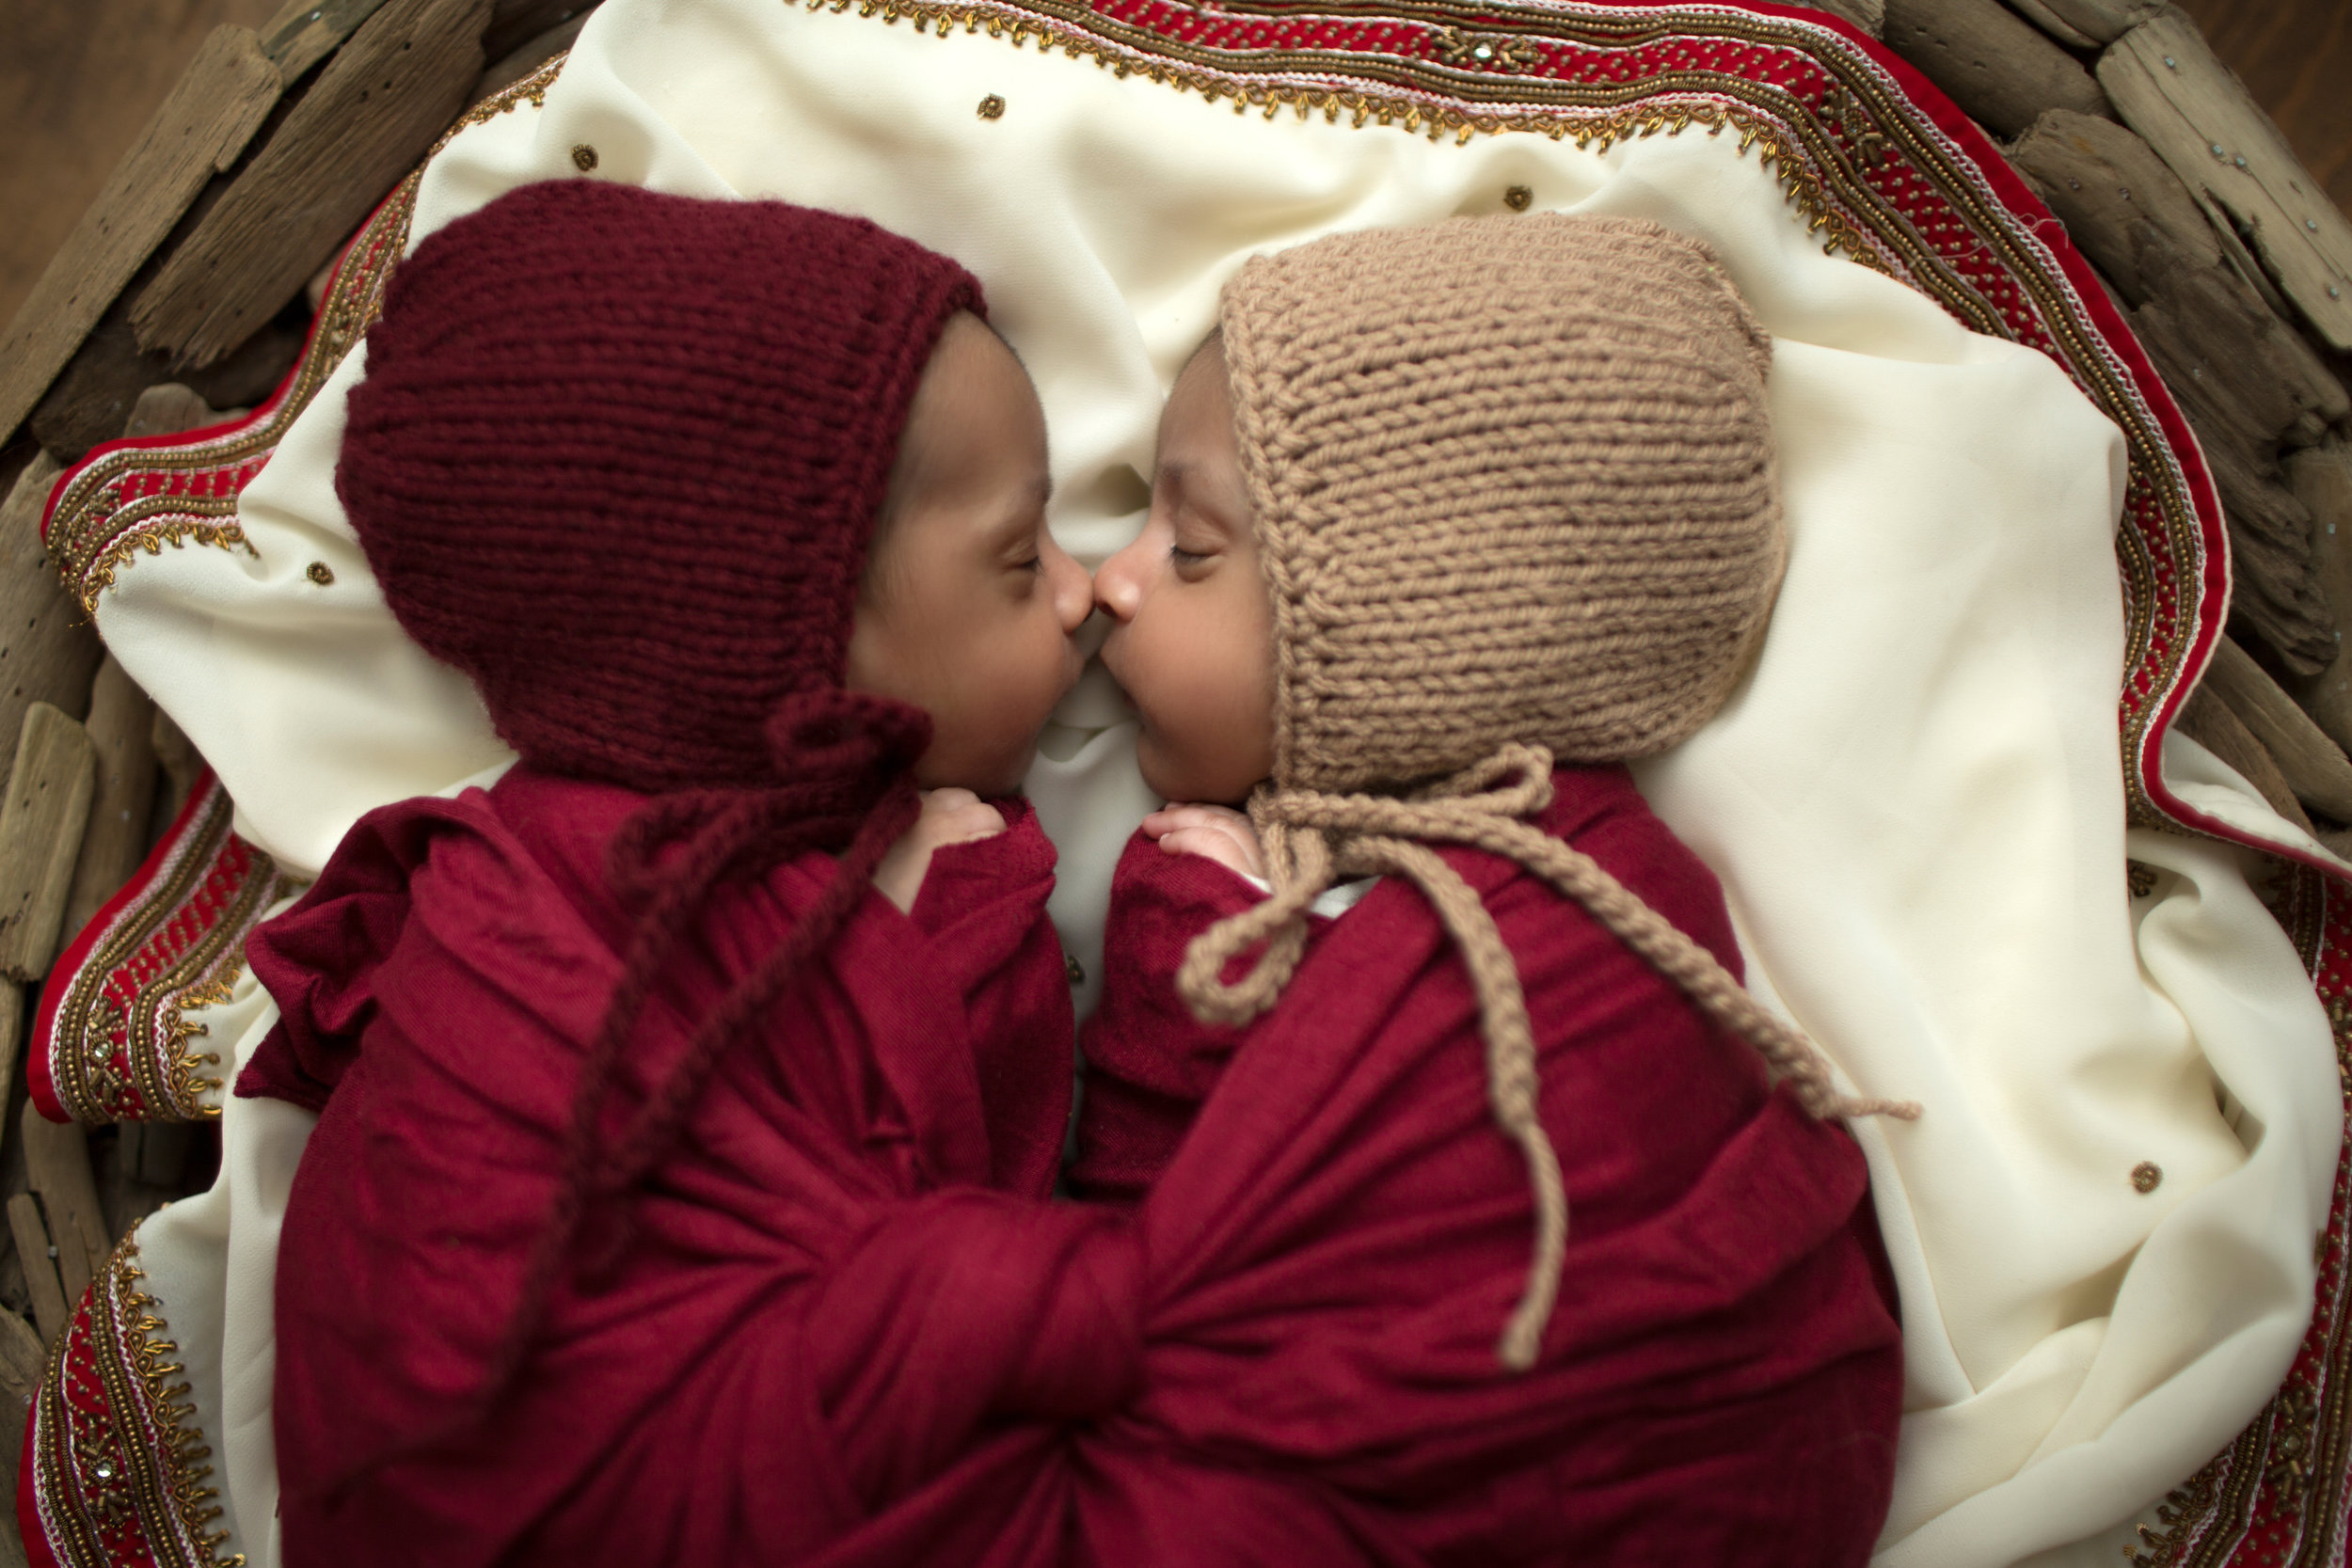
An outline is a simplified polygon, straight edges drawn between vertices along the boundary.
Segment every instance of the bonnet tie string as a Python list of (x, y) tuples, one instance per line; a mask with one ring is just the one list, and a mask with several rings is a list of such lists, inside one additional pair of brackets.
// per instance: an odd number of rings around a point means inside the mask
[[(591, 1240), (583, 1270), (592, 1275), (611, 1266), (628, 1245), (628, 1214), (612, 1212), (666, 1152), (725, 1049), (769, 1006), (847, 920), (883, 854), (920, 815), (912, 768), (931, 738), (929, 715), (896, 701), (831, 689), (787, 697), (766, 726), (775, 784), (683, 792), (655, 798), (626, 822), (608, 851), (608, 871), (618, 893), (641, 906), (621, 973), (580, 1072), (565, 1139), (564, 1166), (548, 1218), (538, 1238), (481, 1402), (494, 1399), (526, 1360), (555, 1284), (571, 1267), (580, 1243)], [(608, 1131), (606, 1112), (625, 1050), (664, 968), (714, 893), (813, 849), (840, 850), (838, 863), (818, 895), (785, 938), (700, 1021), (677, 1060), (619, 1128)], [(601, 1232), (589, 1239), (590, 1220), (602, 1215)]]
[[(1742, 1037), (1763, 1057), (1772, 1080), (1788, 1080), (1801, 1105), (1815, 1117), (1919, 1115), (1915, 1102), (1848, 1096), (1837, 1089), (1829, 1065), (1804, 1036), (1768, 1013), (1709, 953), (1583, 854), (1524, 821), (1551, 803), (1553, 754), (1544, 747), (1511, 743), (1482, 762), (1406, 798), (1261, 786), (1248, 805), (1266, 854), (1271, 896), (1204, 932), (1190, 944), (1177, 975), (1178, 991), (1204, 1021), (1239, 1024), (1272, 1007), (1304, 951), (1309, 906), (1340, 877), (1402, 874), (1426, 896), (1470, 971), (1486, 1046), (1489, 1102), (1499, 1128), (1523, 1153), (1534, 1202), (1536, 1232), (1530, 1277), (1497, 1345), (1500, 1361), (1516, 1371), (1534, 1366), (1557, 1294), (1568, 1227), (1567, 1201), (1557, 1155), (1539, 1118), (1537, 1054), (1515, 961), (1479, 896), (1428, 845), (1474, 847), (1516, 862), (1573, 898), (1692, 1000), (1717, 1023)], [(1227, 983), (1228, 963), (1261, 942), (1266, 950), (1246, 973)]]

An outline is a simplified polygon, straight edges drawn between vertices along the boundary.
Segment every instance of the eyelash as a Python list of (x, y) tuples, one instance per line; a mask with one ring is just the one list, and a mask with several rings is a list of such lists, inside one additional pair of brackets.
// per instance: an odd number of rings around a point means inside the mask
[(1192, 552), (1171, 545), (1168, 553), (1171, 563), (1181, 568), (1198, 564), (1211, 558), (1206, 553)]

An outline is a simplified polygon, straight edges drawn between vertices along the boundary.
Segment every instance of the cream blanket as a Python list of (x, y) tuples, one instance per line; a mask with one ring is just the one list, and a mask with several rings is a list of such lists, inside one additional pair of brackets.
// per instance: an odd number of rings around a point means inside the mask
[[(1645, 215), (1710, 240), (1777, 342), (1772, 384), (1794, 551), (1761, 666), (1714, 726), (1642, 772), (1650, 799), (1725, 879), (1759, 992), (1788, 1010), (1865, 1092), (1920, 1100), (1917, 1124), (1859, 1126), (1903, 1298), (1910, 1390), (1885, 1568), (1992, 1568), (2081, 1541), (2083, 1560), (2116, 1561), (2113, 1533), (2223, 1446), (2274, 1391), (2306, 1323), (2341, 1127), (2328, 1027), (2288, 943), (2249, 888), (2250, 857), (2207, 841), (2125, 830), (2115, 720), (2123, 641), (2112, 537), (2122, 488), (2122, 441), (2046, 358), (1963, 330), (1924, 296), (1822, 250), (1736, 136), (1661, 135), (1594, 153), (1529, 135), (1437, 142), (1403, 129), (1251, 113), (977, 33), (939, 36), (771, 0), (608, 0), (546, 99), (467, 131), (430, 168), (416, 213), (419, 237), (522, 182), (576, 175), (573, 149), (596, 150), (596, 175), (707, 197), (774, 197), (864, 214), (970, 265), (1041, 390), (1053, 436), (1057, 535), (1091, 564), (1138, 528), (1160, 400), (1244, 258), (1331, 231), (1498, 210), (1515, 184), (1546, 208)], [(356, 816), (380, 803), (494, 775), (507, 759), (461, 678), (424, 660), (389, 620), (335, 499), (331, 479), (353, 355), (245, 495), (241, 516), (256, 555), (191, 547), (135, 562), (96, 612), (108, 644), (214, 761), (239, 805), (239, 830), (291, 869), (314, 872)], [(230, 1101), (221, 1184), (145, 1226), (141, 1253), (223, 1463), (233, 1549), (275, 1564), (271, 1304), (277, 1227), (310, 1118), (278, 1102)], [(1118, 706), (1096, 672), (1057, 716), (1030, 785), (1064, 859), (1056, 916), (1091, 975), (1112, 861), (1147, 806)], [(2234, 777), (2177, 739), (2167, 761), (2202, 807), (2263, 832), (2289, 833)], [(209, 1016), (214, 1038), (249, 1053), (274, 1012), (250, 980)], [(2126, 857), (2153, 869), (2142, 897), (2126, 893)]]

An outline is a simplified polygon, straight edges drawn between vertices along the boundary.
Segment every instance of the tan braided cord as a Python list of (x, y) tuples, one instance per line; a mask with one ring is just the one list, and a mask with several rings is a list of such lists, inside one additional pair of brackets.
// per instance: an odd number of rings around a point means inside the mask
[[(1711, 954), (1661, 916), (1592, 859), (1520, 819), (1550, 803), (1552, 758), (1547, 749), (1513, 743), (1483, 762), (1409, 799), (1261, 786), (1249, 808), (1267, 847), (1272, 895), (1260, 904), (1210, 928), (1191, 942), (1178, 974), (1179, 992), (1202, 1019), (1238, 1024), (1273, 1006), (1304, 950), (1307, 907), (1339, 877), (1398, 873), (1420, 888), (1465, 959), (1478, 1006), (1492, 1113), (1527, 1163), (1537, 1230), (1528, 1284), (1498, 1343), (1500, 1361), (1516, 1371), (1533, 1367), (1556, 1297), (1568, 1228), (1568, 1205), (1557, 1156), (1538, 1116), (1537, 1052), (1515, 961), (1478, 895), (1427, 845), (1456, 844), (1486, 850), (1525, 866), (1574, 899), (1721, 1024), (1746, 1040), (1815, 1117), (1889, 1115), (1910, 1120), (1920, 1113), (1915, 1102), (1848, 1096), (1836, 1089), (1832, 1069), (1804, 1037), (1766, 1011)], [(1222, 976), (1231, 960), (1262, 942), (1268, 951), (1231, 985)]]

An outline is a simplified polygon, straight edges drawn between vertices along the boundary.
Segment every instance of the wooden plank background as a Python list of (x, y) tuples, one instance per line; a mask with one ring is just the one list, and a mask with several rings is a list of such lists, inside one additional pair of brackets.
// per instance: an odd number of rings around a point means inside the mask
[[(0, 163), (0, 323), (7, 322), (211, 27), (224, 22), (258, 27), (277, 12), (280, 0), (0, 0), (0, 146), (9, 152)], [(2352, 209), (2352, 0), (2182, 0), (2220, 55), (2242, 77), (2341, 209)]]

